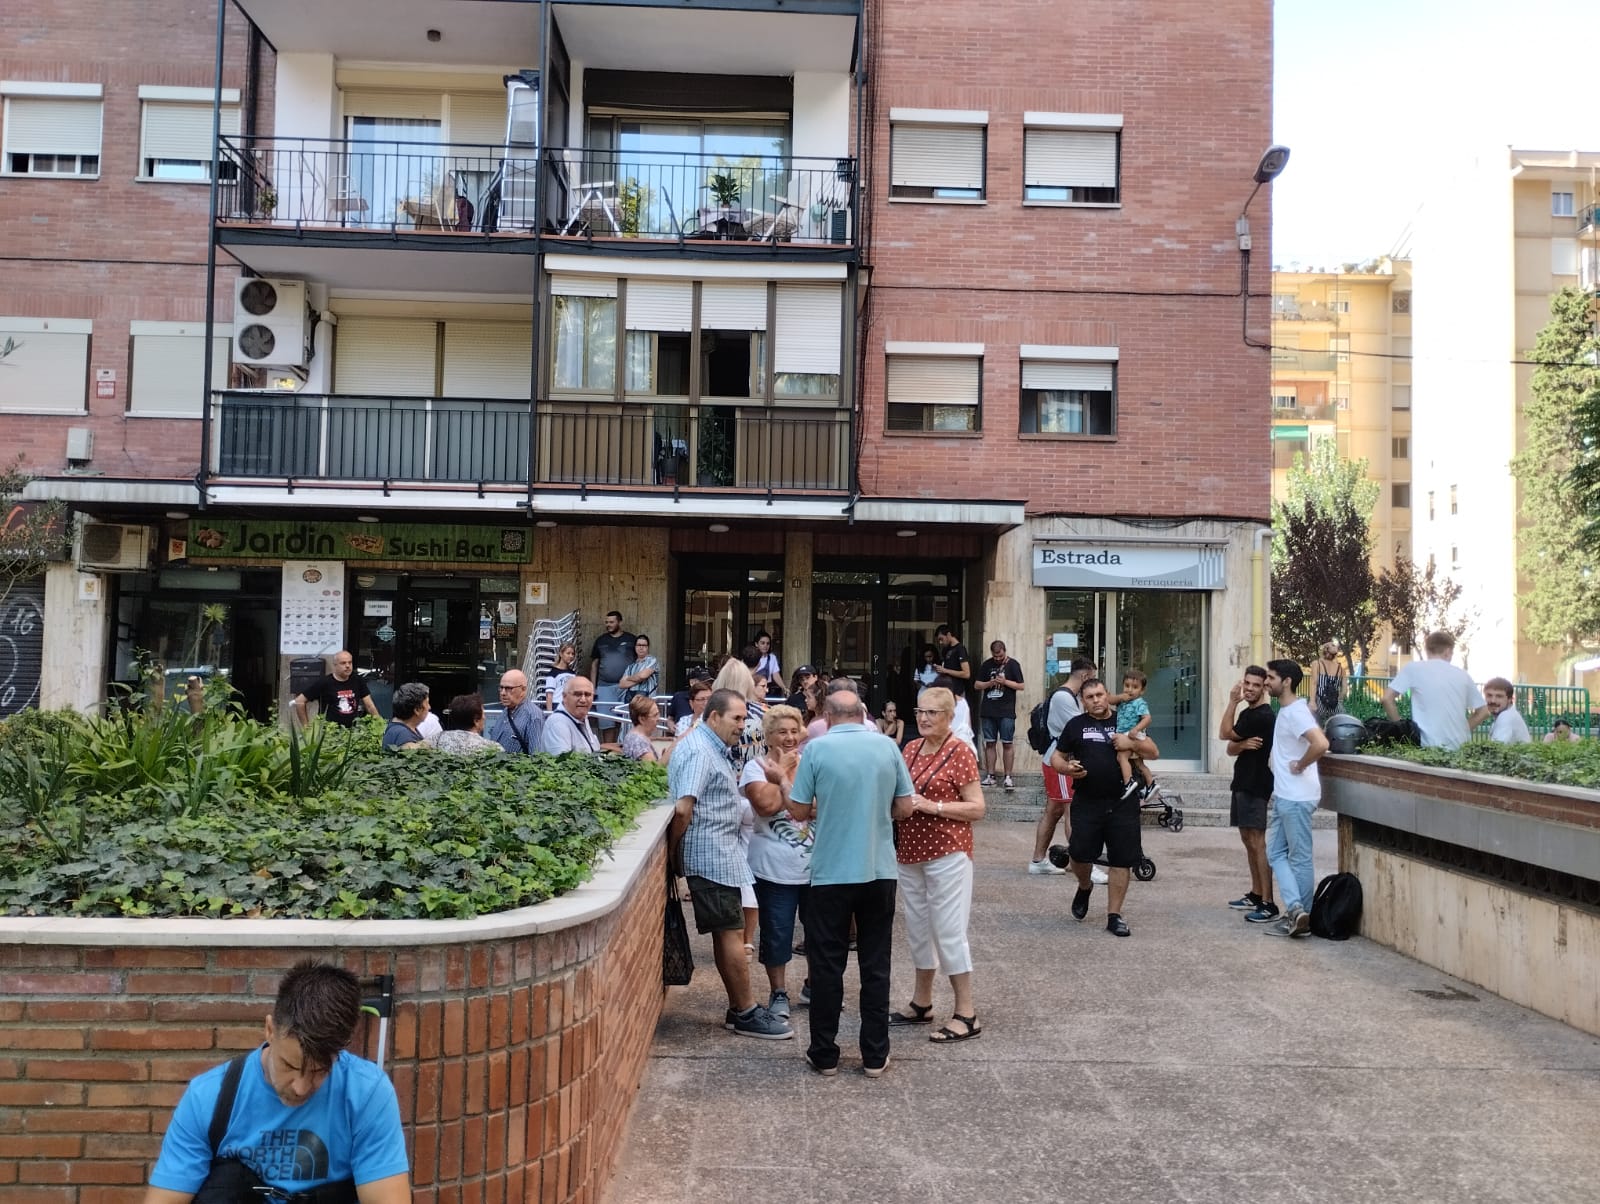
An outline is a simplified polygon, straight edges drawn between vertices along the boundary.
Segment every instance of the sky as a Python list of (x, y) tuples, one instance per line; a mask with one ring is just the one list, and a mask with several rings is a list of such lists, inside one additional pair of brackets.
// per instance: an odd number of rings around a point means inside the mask
[(1327, 268), (1405, 249), (1407, 227), (1444, 164), (1470, 146), (1554, 150), (1600, 150), (1600, 98), (1592, 57), (1600, 41), (1600, 2), (1569, 0), (1275, 0), (1274, 141), (1291, 147), (1291, 162), (1273, 187), (1273, 261), (1279, 267)]

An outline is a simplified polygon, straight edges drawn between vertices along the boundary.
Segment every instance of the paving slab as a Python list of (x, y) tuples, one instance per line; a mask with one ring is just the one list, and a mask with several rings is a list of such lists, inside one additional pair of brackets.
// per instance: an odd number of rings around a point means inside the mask
[[(796, 1040), (770, 1043), (733, 1036), (719, 1027), (725, 1002), (705, 938), (697, 938), (694, 984), (669, 991), (609, 1204), (656, 1204), (731, 1199), (928, 1204), (1084, 1200), (1215, 1202), (1514, 1201), (1559, 1204), (1596, 1199), (1600, 1172), (1600, 1041), (1359, 938), (1345, 943), (1274, 937), (1223, 906), (1245, 888), (1243, 855), (1235, 832), (1213, 829), (1145, 830), (1145, 851), (1158, 864), (1154, 881), (1132, 885), (1125, 913), (1135, 935), (1122, 941), (1103, 931), (1104, 899), (1098, 888), (1087, 923), (1071, 920), (1067, 879), (1026, 875), (1032, 828), (1016, 822), (978, 825), (972, 935), (982, 1038), (951, 1047), (930, 1045), (924, 1029), (894, 1030), (891, 1069), (877, 1082), (860, 1075), (854, 968), (848, 973), (840, 1076), (823, 1080), (805, 1069), (806, 1009), (795, 1010)], [(893, 1000), (909, 999), (911, 967), (902, 934), (896, 933)], [(1316, 833), (1318, 875), (1334, 870), (1335, 833)], [(951, 1010), (947, 982), (934, 993), (940, 1020)], [(791, 964), (795, 995), (805, 960)]]

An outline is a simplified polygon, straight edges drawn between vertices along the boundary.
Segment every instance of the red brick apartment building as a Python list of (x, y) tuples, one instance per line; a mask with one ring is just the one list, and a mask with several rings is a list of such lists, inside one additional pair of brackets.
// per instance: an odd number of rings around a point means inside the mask
[[(16, 644), (9, 704), (93, 705), (146, 649), (173, 675), (225, 672), (261, 714), (288, 697), (292, 659), (351, 648), (383, 704), (394, 683), (420, 677), (439, 698), (482, 686), (526, 657), (538, 622), (580, 610), (587, 638), (609, 608), (652, 639), (669, 675), (768, 629), (788, 670), (805, 661), (867, 678), (874, 702), (911, 699), (911, 672), (937, 623), (958, 624), (975, 658), (1002, 637), (1029, 676), (1023, 711), (1073, 654), (1147, 670), (1157, 738), (1178, 763), (1214, 760), (1211, 715), (1264, 630), (1259, 528), (1269, 515), (1268, 354), (1243, 344), (1235, 224), (1270, 132), (1270, 0), (914, 3), (910, 0), (252, 0), (92, 7), (19, 0), (0, 29), (3, 146), (0, 415), (40, 494), (66, 498), (81, 517), (74, 555), (15, 607), (43, 607), (42, 633)], [(1269, 195), (1251, 209), (1260, 241), (1250, 293), (1266, 340)]]

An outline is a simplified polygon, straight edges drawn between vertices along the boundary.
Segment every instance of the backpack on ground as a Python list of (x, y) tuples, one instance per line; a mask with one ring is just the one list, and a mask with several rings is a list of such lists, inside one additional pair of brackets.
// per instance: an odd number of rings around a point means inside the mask
[(1042, 701), (1033, 707), (1030, 712), (1027, 733), (1027, 744), (1037, 753), (1043, 755), (1050, 749), (1053, 743), (1048, 732), (1048, 717), (1050, 705), (1054, 697), (1053, 692)]
[(1346, 872), (1329, 875), (1319, 882), (1314, 892), (1310, 920), (1310, 931), (1315, 935), (1332, 940), (1345, 940), (1358, 932), (1363, 906), (1363, 894), (1361, 885), (1356, 875)]
[(1416, 746), (1421, 745), (1421, 732), (1412, 719), (1403, 719), (1396, 721), (1385, 718), (1374, 718), (1366, 721), (1366, 726), (1369, 736), (1369, 742), (1376, 744), (1398, 744)]

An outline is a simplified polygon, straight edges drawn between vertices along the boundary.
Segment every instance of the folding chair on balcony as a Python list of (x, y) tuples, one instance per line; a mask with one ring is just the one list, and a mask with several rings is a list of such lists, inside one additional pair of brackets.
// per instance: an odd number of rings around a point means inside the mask
[(570, 151), (564, 153), (561, 160), (568, 182), (568, 196), (577, 198), (570, 206), (568, 219), (559, 232), (564, 235), (582, 231), (592, 236), (598, 232), (604, 233), (602, 223), (608, 227), (612, 236), (620, 236), (621, 231), (615, 205), (616, 197), (616, 183), (614, 179), (583, 181), (582, 177), (587, 173), (582, 162), (575, 162)]
[(774, 196), (771, 202), (775, 211), (770, 215), (762, 215), (751, 222), (748, 228), (749, 237), (754, 241), (779, 242), (789, 242), (799, 230), (804, 207), (784, 196)]

